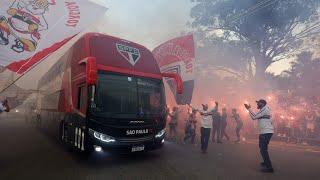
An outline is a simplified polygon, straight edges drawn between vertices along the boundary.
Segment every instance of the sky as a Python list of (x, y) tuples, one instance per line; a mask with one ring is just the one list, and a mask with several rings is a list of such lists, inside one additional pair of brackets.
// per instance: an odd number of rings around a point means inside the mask
[[(104, 18), (97, 23), (96, 28), (99, 32), (105, 33), (141, 44), (152, 50), (157, 46), (166, 41), (176, 37), (180, 36), (182, 31), (187, 31), (188, 29), (187, 23), (191, 20), (190, 15), (190, 11), (194, 4), (189, 0), (90, 0), (106, 6), (108, 10)], [(268, 71), (277, 75), (290, 67), (290, 60), (275, 63), (268, 68)]]
[(100, 32), (108, 33), (108, 34), (139, 43), (150, 49), (154, 48), (163, 42), (180, 35), (182, 31), (187, 29), (186, 23), (190, 20), (190, 10), (193, 5), (190, 0), (93, 0), (104, 4), (109, 8), (103, 20), (99, 22), (97, 27)]

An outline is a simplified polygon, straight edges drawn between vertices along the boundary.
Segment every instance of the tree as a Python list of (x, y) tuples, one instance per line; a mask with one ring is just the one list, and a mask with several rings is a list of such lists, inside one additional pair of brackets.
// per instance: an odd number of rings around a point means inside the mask
[(320, 74), (320, 59), (313, 59), (312, 56), (313, 54), (309, 52), (303, 52), (297, 56), (297, 61), (292, 62), (292, 69), (289, 71), (287, 71), (288, 75), (291, 80), (291, 82), (294, 82), (293, 89), (297, 91), (301, 94), (319, 94), (320, 86), (320, 79), (316, 77)]
[(218, 33), (223, 33), (223, 37), (225, 41), (230, 41), (235, 39), (245, 45), (243, 49), (249, 49), (252, 54), (255, 66), (255, 77), (264, 77), (266, 69), (273, 63), (288, 57), (301, 48), (303, 40), (319, 34), (320, 30), (319, 5), (319, 0), (240, 0), (196, 0), (197, 4), (191, 9), (192, 26), (203, 32), (207, 32), (218, 31)]
[[(233, 77), (237, 79), (242, 82), (246, 82), (247, 80), (252, 79), (253, 74), (253, 70), (251, 62), (252, 58), (251, 52), (246, 50), (245, 44), (238, 41), (231, 40), (226, 42), (222, 37), (220, 37), (213, 35), (209, 38), (205, 33), (201, 32), (197, 32), (195, 33), (198, 45), (197, 48), (197, 64), (199, 68), (203, 71), (205, 69), (214, 72), (218, 73), (220, 72)], [(234, 61), (237, 59), (237, 62)]]
[(295, 61), (291, 63), (291, 69), (286, 71), (282, 72), (282, 74), (278, 76), (272, 76), (270, 75), (268, 80), (272, 83), (277, 90), (288, 91), (292, 92), (296, 96), (304, 97), (308, 97), (319, 96), (320, 88), (320, 79), (316, 77), (320, 74), (320, 58), (313, 58), (313, 53), (309, 52), (310, 51), (306, 51), (301, 53), (297, 56)]

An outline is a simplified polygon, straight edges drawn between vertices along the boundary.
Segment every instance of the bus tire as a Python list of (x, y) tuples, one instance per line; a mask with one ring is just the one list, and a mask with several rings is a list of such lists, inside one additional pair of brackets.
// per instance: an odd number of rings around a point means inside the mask
[(74, 149), (73, 145), (70, 144), (68, 131), (68, 127), (66, 125), (65, 121), (61, 121), (59, 127), (59, 143), (60, 141), (65, 149), (69, 152), (73, 152), (74, 150)]

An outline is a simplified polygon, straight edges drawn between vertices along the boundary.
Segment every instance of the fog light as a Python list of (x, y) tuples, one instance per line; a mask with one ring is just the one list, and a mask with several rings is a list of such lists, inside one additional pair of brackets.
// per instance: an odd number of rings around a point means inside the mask
[(163, 138), (161, 142), (163, 144), (165, 141)]
[(98, 152), (102, 152), (102, 148), (99, 146), (94, 146), (95, 151)]
[(155, 138), (160, 138), (164, 136), (165, 134), (165, 129), (162, 130), (155, 135)]

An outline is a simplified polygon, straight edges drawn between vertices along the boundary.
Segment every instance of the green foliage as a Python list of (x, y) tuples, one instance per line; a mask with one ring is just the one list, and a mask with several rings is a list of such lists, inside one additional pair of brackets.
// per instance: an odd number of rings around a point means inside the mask
[(210, 32), (218, 29), (223, 30), (223, 38), (227, 41), (234, 41), (234, 39), (240, 41), (243, 46), (243, 51), (252, 52), (256, 66), (257, 74), (264, 74), (269, 65), (275, 62), (283, 59), (292, 54), (297, 49), (301, 48), (303, 40), (319, 34), (320, 30), (319, 5), (320, 0), (232, 0), (196, 0), (197, 4), (191, 9), (192, 26), (203, 32)]

